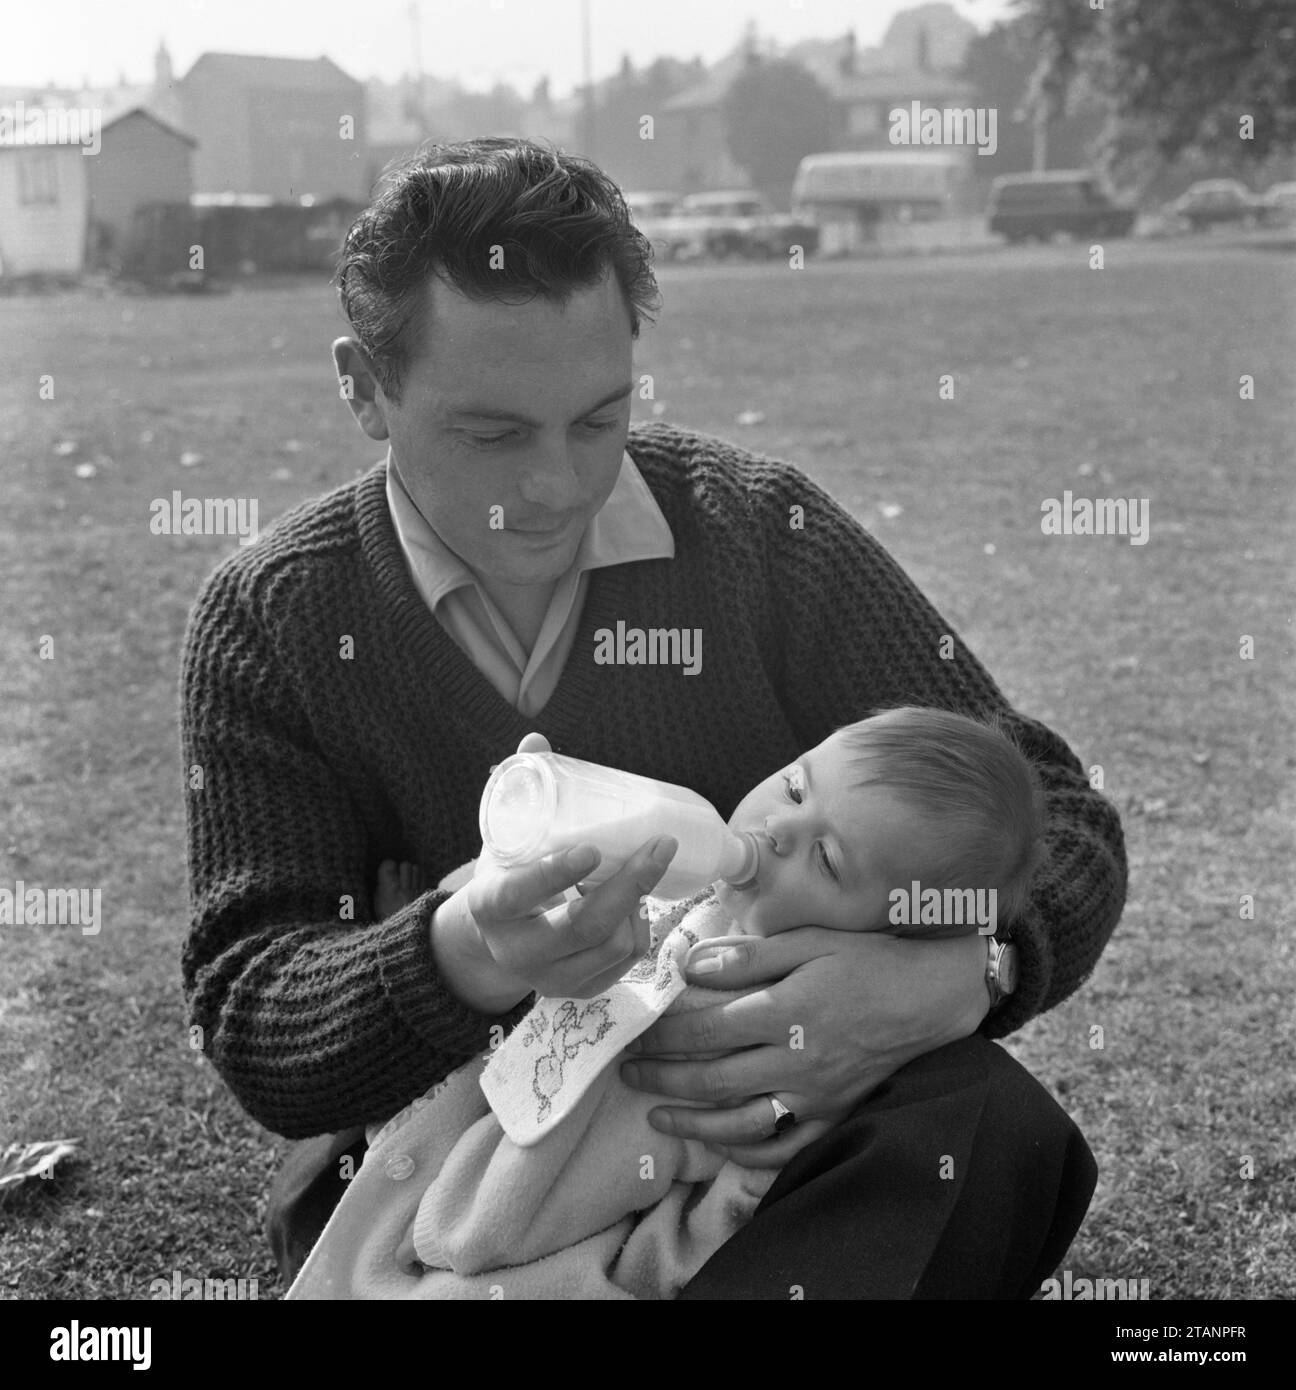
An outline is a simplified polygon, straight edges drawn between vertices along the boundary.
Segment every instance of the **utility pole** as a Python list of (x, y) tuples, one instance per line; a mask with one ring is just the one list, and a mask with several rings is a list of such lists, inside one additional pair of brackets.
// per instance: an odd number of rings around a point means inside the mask
[(1036, 173), (1046, 172), (1047, 164), (1048, 113), (1042, 102), (1036, 105), (1033, 120), (1032, 162), (1032, 171)]
[(582, 42), (582, 58), (584, 93), (584, 120), (585, 132), (583, 153), (589, 158), (596, 161), (596, 144), (597, 140), (595, 96), (592, 70), (590, 0), (581, 0)]
[(407, 11), (410, 29), (412, 71), (413, 101), (414, 118), (419, 126), (420, 140), (427, 135), (424, 106), (421, 25), (419, 6), (419, 0), (410, 0)]

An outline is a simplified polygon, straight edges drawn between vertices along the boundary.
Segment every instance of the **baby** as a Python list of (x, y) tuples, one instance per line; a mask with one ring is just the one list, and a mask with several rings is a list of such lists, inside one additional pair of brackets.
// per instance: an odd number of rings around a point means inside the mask
[[(1031, 766), (1008, 738), (991, 726), (940, 710), (902, 707), (847, 726), (751, 790), (730, 817), (730, 828), (755, 835), (759, 852), (756, 874), (740, 888), (721, 883), (683, 904), (644, 899), (653, 947), (615, 986), (590, 1001), (541, 999), (503, 1044), (455, 1072), (374, 1134), (363, 1164), (291, 1289), (289, 1298), (671, 1298), (752, 1214), (777, 1173), (741, 1167), (690, 1139), (662, 1135), (646, 1118), (664, 1099), (631, 1089), (620, 1080), (617, 1065), (626, 1046), (665, 1012), (709, 1007), (740, 995), (684, 985), (683, 966), (690, 948), (702, 939), (735, 934), (766, 936), (808, 924), (839, 930), (946, 936), (1006, 927), (1025, 909), (1042, 830), (1041, 794)], [(423, 887), (413, 866), (386, 864), (381, 869), (374, 907), (381, 919), (405, 906)]]

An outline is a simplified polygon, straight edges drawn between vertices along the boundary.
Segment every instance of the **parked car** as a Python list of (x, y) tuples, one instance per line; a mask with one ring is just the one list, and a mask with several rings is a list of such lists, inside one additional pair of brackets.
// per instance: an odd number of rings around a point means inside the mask
[(696, 258), (705, 254), (705, 243), (696, 224), (680, 216), (680, 197), (677, 193), (657, 191), (632, 191), (623, 194), (635, 225), (651, 243), (657, 256), (667, 260)]
[(1261, 224), (1273, 226), (1286, 226), (1296, 224), (1296, 182), (1285, 182), (1272, 185), (1261, 198), (1258, 211)]
[(1085, 170), (999, 176), (992, 184), (988, 212), (989, 231), (1005, 236), (1010, 242), (1021, 242), (1033, 237), (1044, 242), (1059, 232), (1078, 237), (1129, 235), (1137, 215), (1133, 206), (1114, 200), (1104, 188), (1098, 175)]
[(1185, 221), (1193, 232), (1200, 232), (1211, 226), (1230, 223), (1253, 226), (1259, 218), (1260, 202), (1240, 181), (1228, 179), (1197, 181), (1169, 205), (1167, 210)]
[(682, 200), (680, 220), (702, 246), (706, 254), (719, 258), (736, 257), (766, 258), (787, 255), (791, 245), (801, 245), (806, 254), (813, 254), (819, 243), (819, 229), (808, 221), (777, 212), (765, 196), (753, 191), (693, 193)]

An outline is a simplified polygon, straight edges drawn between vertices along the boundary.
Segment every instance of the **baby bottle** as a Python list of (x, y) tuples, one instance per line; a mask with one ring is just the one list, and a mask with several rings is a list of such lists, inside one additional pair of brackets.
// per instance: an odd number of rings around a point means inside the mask
[(511, 755), (495, 769), (484, 790), (480, 807), (480, 827), (484, 848), (505, 867), (528, 862), (582, 843), (594, 844), (602, 858), (586, 881), (598, 883), (613, 875), (640, 846), (660, 835), (671, 835), (680, 846), (667, 870), (652, 891), (655, 896), (674, 899), (687, 897), (719, 879), (741, 886), (755, 875), (759, 854), (754, 835), (730, 831), (719, 814), (701, 795), (683, 787), (548, 752)]

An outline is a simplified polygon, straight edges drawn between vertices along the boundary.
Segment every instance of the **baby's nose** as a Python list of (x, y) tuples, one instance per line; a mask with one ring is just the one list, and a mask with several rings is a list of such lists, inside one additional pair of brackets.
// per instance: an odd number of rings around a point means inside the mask
[(793, 845), (793, 834), (791, 825), (780, 816), (771, 816), (766, 818), (765, 827), (765, 834), (770, 843), (772, 852), (776, 854), (786, 854)]

